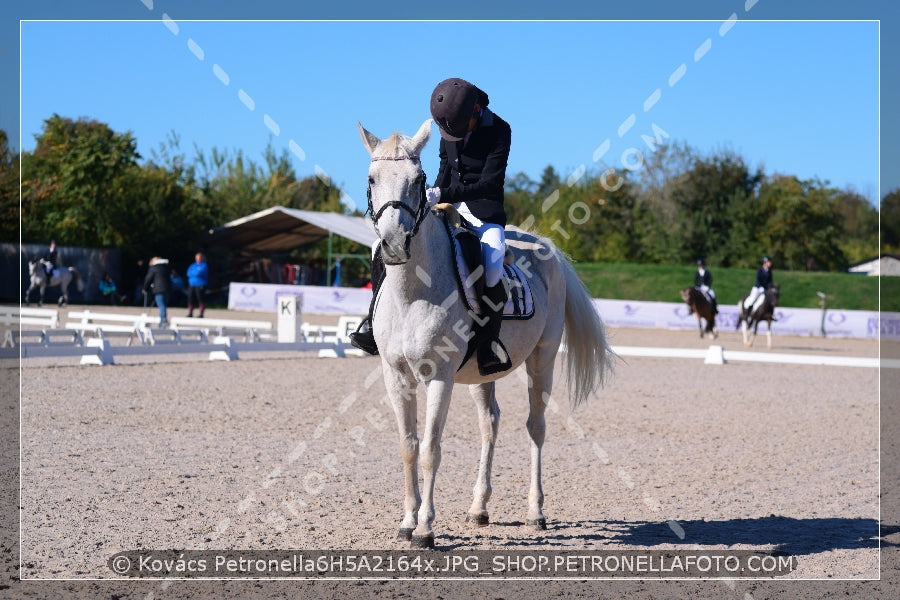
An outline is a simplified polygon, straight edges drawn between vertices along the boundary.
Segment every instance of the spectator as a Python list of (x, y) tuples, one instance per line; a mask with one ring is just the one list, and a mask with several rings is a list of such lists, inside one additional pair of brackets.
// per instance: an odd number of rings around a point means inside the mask
[(150, 260), (150, 266), (143, 284), (143, 291), (148, 294), (152, 292), (160, 312), (160, 327), (168, 327), (167, 313), (168, 297), (171, 290), (171, 281), (170, 270), (168, 264), (168, 259), (155, 257)]
[(144, 293), (143, 284), (147, 274), (147, 267), (143, 258), (137, 260), (135, 265), (134, 292), (133, 305), (147, 307), (147, 295)]
[(185, 285), (184, 278), (173, 268), (170, 274), (171, 286), (170, 305), (180, 305), (183, 297), (186, 298)]
[(208, 283), (208, 267), (203, 253), (197, 252), (194, 258), (195, 262), (189, 266), (187, 270), (188, 284), (188, 317), (193, 317), (193, 313), (195, 301), (199, 309), (199, 317), (203, 319), (205, 308), (205, 294)]
[(98, 288), (101, 294), (110, 304), (114, 306), (118, 304), (117, 299), (117, 286), (109, 273), (105, 273), (98, 284)]

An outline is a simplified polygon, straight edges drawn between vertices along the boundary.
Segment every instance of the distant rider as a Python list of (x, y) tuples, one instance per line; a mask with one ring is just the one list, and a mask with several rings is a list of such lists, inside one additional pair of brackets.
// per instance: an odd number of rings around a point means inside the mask
[(717, 301), (715, 293), (711, 287), (712, 281), (712, 275), (706, 268), (705, 261), (700, 258), (697, 262), (698, 271), (695, 274), (694, 286), (706, 295), (712, 306), (713, 314), (718, 314), (717, 305)]
[(53, 270), (57, 267), (58, 253), (55, 240), (51, 240), (49, 248), (42, 258), (41, 262), (48, 278), (52, 278)]
[(763, 256), (761, 267), (757, 270), (755, 284), (747, 298), (744, 302), (744, 308), (750, 310), (760, 295), (764, 294), (769, 288), (773, 286), (773, 277), (771, 269), (772, 264), (771, 259), (767, 256)]

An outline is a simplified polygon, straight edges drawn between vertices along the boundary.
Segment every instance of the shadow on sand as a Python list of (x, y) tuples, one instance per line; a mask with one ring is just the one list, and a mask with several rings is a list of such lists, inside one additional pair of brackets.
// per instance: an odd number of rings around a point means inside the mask
[[(745, 546), (796, 555), (813, 554), (835, 550), (877, 548), (879, 544), (879, 529), (877, 519), (853, 518), (822, 518), (800, 519), (773, 515), (768, 517), (744, 519), (646, 522), (598, 521), (558, 522), (549, 521), (547, 531), (508, 535), (508, 543), (503, 545), (540, 548), (572, 547), (573, 543), (595, 542), (597, 550), (613, 545), (637, 548), (650, 548), (661, 545), (710, 546)], [(493, 523), (493, 527), (524, 527), (523, 522)], [(442, 549), (453, 549), (453, 544)]]

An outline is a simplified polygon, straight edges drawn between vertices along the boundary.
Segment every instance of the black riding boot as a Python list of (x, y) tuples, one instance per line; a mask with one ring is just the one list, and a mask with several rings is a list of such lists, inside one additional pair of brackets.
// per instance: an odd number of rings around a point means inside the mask
[(374, 337), (372, 325), (372, 317), (379, 288), (385, 278), (386, 272), (381, 253), (381, 249), (378, 245), (373, 257), (371, 270), (372, 274), (372, 299), (370, 303), (369, 311), (368, 315), (364, 318), (355, 332), (351, 333), (349, 337), (352, 345), (370, 354), (374, 355), (378, 355), (378, 349)]
[[(488, 321), (482, 327), (482, 340), (478, 347), (477, 354), (479, 373), (484, 376), (508, 370), (512, 366), (508, 353), (499, 338), (499, 334), (502, 322), (503, 308), (508, 297), (506, 288), (501, 280), (497, 285), (484, 289), (484, 297), (480, 304), (483, 318), (487, 317)], [(506, 358), (502, 360), (497, 353), (498, 348)]]

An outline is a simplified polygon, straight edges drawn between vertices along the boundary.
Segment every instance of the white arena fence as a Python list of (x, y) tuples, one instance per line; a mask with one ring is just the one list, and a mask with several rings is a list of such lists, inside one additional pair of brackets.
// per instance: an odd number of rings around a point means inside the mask
[[(206, 354), (210, 360), (237, 360), (242, 352), (318, 352), (319, 357), (342, 357), (359, 352), (354, 349), (345, 349), (349, 332), (355, 330), (359, 317), (343, 317), (337, 327), (311, 327), (304, 323), (301, 339), (290, 342), (277, 342), (271, 321), (265, 320), (172, 318), (172, 328), (158, 328), (158, 317), (100, 312), (90, 310), (70, 311), (64, 328), (59, 328), (59, 311), (21, 307), (0, 307), (0, 322), (5, 328), (0, 358), (81, 357), (81, 364), (114, 365), (116, 356), (145, 356), (163, 354)], [(113, 339), (122, 339), (122, 343), (112, 344)]]
[[(171, 329), (155, 329), (157, 319), (146, 315), (127, 315), (90, 311), (70, 311), (64, 328), (60, 327), (59, 310), (23, 307), (0, 307), (0, 325), (5, 326), (0, 358), (15, 358), (80, 356), (82, 364), (114, 364), (116, 356), (167, 354), (205, 354), (212, 360), (236, 360), (243, 352), (317, 352), (320, 357), (362, 356), (362, 352), (350, 347), (348, 337), (368, 309), (372, 293), (368, 289), (257, 284), (232, 284), (229, 307), (268, 313), (275, 313), (276, 294), (288, 293), (300, 297), (303, 314), (342, 314), (337, 327), (302, 323), (300, 341), (278, 343), (271, 320), (173, 318)], [(772, 335), (822, 336), (823, 325), (826, 337), (900, 340), (900, 313), (882, 313), (867, 311), (827, 310), (824, 316), (821, 310), (778, 307)], [(758, 361), (855, 367), (877, 367), (900, 368), (900, 361), (871, 358), (834, 357), (727, 351), (720, 346), (711, 346), (707, 349), (614, 347), (620, 356), (648, 356), (703, 359), (707, 365), (739, 361)], [(696, 316), (689, 314), (684, 303), (674, 303), (595, 299), (595, 306), (608, 326), (696, 331)], [(721, 332), (736, 330), (737, 306), (721, 305), (716, 325)], [(113, 339), (124, 339), (126, 344), (112, 344)]]

